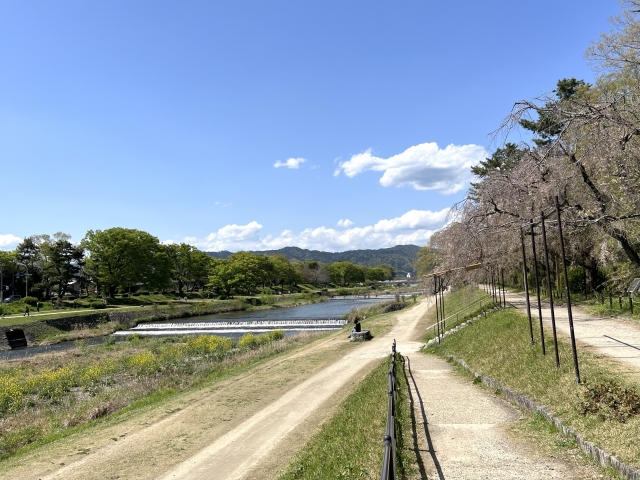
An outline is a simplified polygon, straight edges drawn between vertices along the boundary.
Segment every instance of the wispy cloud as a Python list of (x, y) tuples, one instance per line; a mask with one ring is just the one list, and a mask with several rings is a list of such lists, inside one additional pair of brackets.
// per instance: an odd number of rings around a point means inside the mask
[(380, 171), (384, 172), (379, 181), (382, 186), (389, 187), (396, 187), (409, 186), (417, 190), (433, 190), (445, 194), (453, 194), (467, 187), (473, 178), (470, 168), (485, 158), (487, 154), (484, 148), (473, 144), (460, 146), (450, 145), (441, 150), (436, 143), (425, 143), (408, 148), (402, 153), (386, 158), (376, 157), (370, 149), (362, 153), (354, 155), (347, 161), (340, 163), (333, 175), (338, 176), (341, 172), (351, 178), (366, 171)]
[(290, 158), (283, 162), (279, 160), (274, 163), (274, 168), (287, 167), (285, 168), (294, 169), (298, 169), (302, 163), (306, 162), (307, 160), (303, 158)]
[(346, 219), (341, 221), (343, 229), (337, 229), (325, 227), (309, 228), (297, 233), (290, 230), (285, 230), (279, 234), (261, 236), (263, 226), (255, 221), (245, 225), (228, 225), (209, 235), (205, 238), (189, 237), (180, 240), (207, 251), (232, 250), (262, 250), (275, 249), (290, 246), (328, 251), (340, 251), (354, 249), (391, 247), (400, 244), (409, 244), (426, 245), (433, 233), (446, 224), (449, 208), (440, 211), (434, 212), (427, 210), (412, 210), (398, 217), (381, 220), (372, 225), (352, 228), (353, 223)]

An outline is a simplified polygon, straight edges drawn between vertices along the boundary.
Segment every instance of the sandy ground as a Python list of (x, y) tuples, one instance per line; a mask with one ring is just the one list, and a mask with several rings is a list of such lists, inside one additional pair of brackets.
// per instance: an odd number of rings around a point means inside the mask
[[(575, 306), (572, 310), (575, 337), (580, 346), (596, 354), (601, 354), (626, 365), (640, 370), (640, 327), (628, 321), (612, 318), (597, 317), (587, 314)], [(565, 337), (569, 337), (570, 333), (567, 310), (565, 306), (554, 306), (557, 333)], [(543, 326), (545, 339), (552, 339), (551, 316), (549, 304), (542, 302), (542, 309)], [(506, 292), (506, 301), (526, 313), (526, 306), (524, 294)], [(531, 311), (533, 327), (539, 333), (539, 321), (536, 295), (531, 295)]]
[(169, 399), (161, 404), (137, 410), (5, 462), (0, 467), (0, 478), (85, 480), (96, 479), (266, 479), (274, 477), (332, 413), (335, 407), (376, 363), (376, 359), (386, 356), (395, 337), (399, 350), (409, 358), (413, 399), (417, 422), (417, 442), (421, 455), (421, 478), (459, 479), (470, 478), (583, 478), (561, 462), (539, 456), (506, 434), (501, 426), (518, 419), (518, 411), (488, 392), (453, 374), (451, 367), (441, 360), (417, 352), (422, 343), (417, 340), (425, 327), (419, 324), (430, 304), (427, 300), (396, 315), (397, 322), (390, 333), (363, 344), (349, 344), (343, 332), (208, 387)]

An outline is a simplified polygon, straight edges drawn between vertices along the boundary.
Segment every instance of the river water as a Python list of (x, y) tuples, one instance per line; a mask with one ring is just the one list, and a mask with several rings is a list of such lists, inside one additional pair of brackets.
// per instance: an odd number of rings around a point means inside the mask
[[(173, 324), (199, 322), (207, 323), (236, 321), (275, 320), (300, 319), (316, 319), (339, 318), (354, 308), (366, 307), (389, 299), (349, 299), (347, 300), (331, 300), (314, 304), (296, 307), (264, 310), (251, 310), (208, 315), (165, 321), (153, 322), (154, 324), (169, 323)], [(32, 347), (0, 352), (0, 360), (30, 357), (36, 354), (60, 351), (77, 348), (76, 342), (63, 342), (53, 345)], [(104, 343), (107, 337), (93, 337), (82, 342), (87, 345), (94, 345)], [(220, 334), (224, 336), (238, 337), (238, 334)], [(126, 337), (117, 337), (117, 341), (126, 341)]]

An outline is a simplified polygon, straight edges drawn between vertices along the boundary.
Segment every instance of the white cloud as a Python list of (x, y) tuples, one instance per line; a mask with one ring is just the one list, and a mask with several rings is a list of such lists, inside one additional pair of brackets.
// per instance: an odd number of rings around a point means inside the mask
[(473, 178), (470, 168), (486, 158), (487, 153), (483, 147), (471, 144), (462, 146), (450, 145), (443, 149), (439, 148), (437, 144), (432, 142), (413, 146), (401, 153), (387, 158), (382, 158), (374, 156), (370, 149), (362, 153), (354, 155), (348, 160), (340, 163), (333, 175), (338, 176), (342, 171), (346, 176), (351, 178), (368, 170), (385, 172), (379, 180), (382, 186), (388, 187), (393, 186), (397, 187), (410, 186), (417, 190), (434, 190), (444, 194), (450, 194), (455, 193), (467, 187)]
[(338, 226), (340, 227), (347, 228), (352, 226), (353, 224), (354, 226), (354, 222), (348, 219), (340, 219), (337, 223)]
[(354, 249), (381, 248), (405, 244), (426, 245), (433, 233), (447, 223), (448, 208), (434, 212), (427, 210), (412, 210), (396, 218), (383, 219), (370, 226), (349, 228), (353, 225), (343, 224), (349, 220), (341, 220), (345, 229), (339, 230), (326, 227), (308, 228), (296, 234), (290, 230), (284, 230), (281, 234), (261, 236), (262, 225), (255, 221), (243, 226), (235, 225), (228, 225), (204, 238), (188, 237), (181, 240), (206, 251), (233, 250), (262, 250), (277, 249), (288, 246), (328, 251), (341, 251)]
[(11, 234), (0, 234), (0, 249), (5, 249), (12, 248), (16, 246), (23, 240), (21, 238)]
[(298, 169), (300, 165), (301, 164), (307, 161), (306, 159), (302, 158), (290, 158), (283, 162), (279, 160), (274, 163), (274, 168), (287, 167), (285, 168), (294, 169)]

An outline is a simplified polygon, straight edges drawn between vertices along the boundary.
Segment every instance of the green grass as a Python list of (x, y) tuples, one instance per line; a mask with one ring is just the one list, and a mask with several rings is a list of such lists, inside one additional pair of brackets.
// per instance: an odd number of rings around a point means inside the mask
[[(614, 418), (624, 418), (625, 403), (629, 398), (633, 404), (638, 397), (638, 373), (605, 358), (595, 356), (583, 350), (579, 350), (580, 370), (583, 384), (576, 385), (570, 343), (560, 340), (559, 345), (561, 368), (555, 368), (553, 340), (547, 335), (546, 347), (547, 355), (542, 356), (538, 332), (534, 329), (535, 346), (530, 346), (528, 324), (525, 316), (511, 308), (493, 313), (447, 338), (439, 345), (432, 345), (427, 350), (443, 355), (451, 354), (466, 361), (472, 370), (491, 377), (508, 387), (546, 406), (568, 426), (572, 427), (586, 438), (623, 461), (636, 467), (640, 466), (640, 414), (631, 414), (623, 424)], [(594, 393), (603, 385), (613, 387), (608, 389), (620, 398), (608, 399)], [(583, 413), (587, 404), (592, 413)]]
[[(467, 285), (452, 292), (444, 295), (444, 302), (445, 318), (446, 318), (460, 311), (459, 315), (446, 321), (444, 327), (448, 330), (472, 317), (476, 316), (492, 306), (491, 297), (482, 290), (470, 285)], [(436, 308), (431, 308), (427, 313), (427, 326), (435, 325), (436, 321)], [(429, 329), (423, 337), (423, 341), (427, 341), (437, 336), (437, 327)], [(477, 301), (487, 299), (468, 309), (461, 311), (461, 310)]]
[(284, 332), (275, 331), (260, 335), (247, 335), (235, 343), (232, 339), (209, 336), (155, 339), (133, 336), (129, 342), (121, 342), (90, 347), (82, 346), (75, 352), (48, 359), (36, 358), (0, 365), (0, 460), (33, 443), (40, 444), (67, 434), (75, 428), (114, 414), (147, 405), (174, 393), (190, 388), (293, 348), (307, 341), (310, 336), (284, 337)]
[[(387, 389), (387, 373), (389, 369), (389, 357), (379, 363), (344, 401), (333, 416), (296, 456), (279, 478), (281, 480), (315, 479), (320, 480), (334, 479), (347, 480), (380, 478), (382, 467), (383, 445), (382, 438), (385, 432), (388, 400)], [(397, 404), (397, 412), (398, 478), (403, 479), (415, 473), (416, 458), (412, 446), (411, 412), (408, 400), (408, 387), (402, 371), (402, 362), (398, 357), (396, 365), (398, 387)]]
[(524, 439), (531, 445), (535, 446), (535, 450), (540, 454), (560, 459), (569, 464), (575, 465), (584, 478), (598, 478), (608, 480), (618, 480), (622, 478), (612, 467), (603, 468), (599, 465), (598, 460), (585, 454), (579, 447), (576, 441), (563, 434), (554, 424), (549, 422), (538, 412), (521, 418), (516, 422), (509, 424), (507, 428), (510, 434), (520, 439)]

